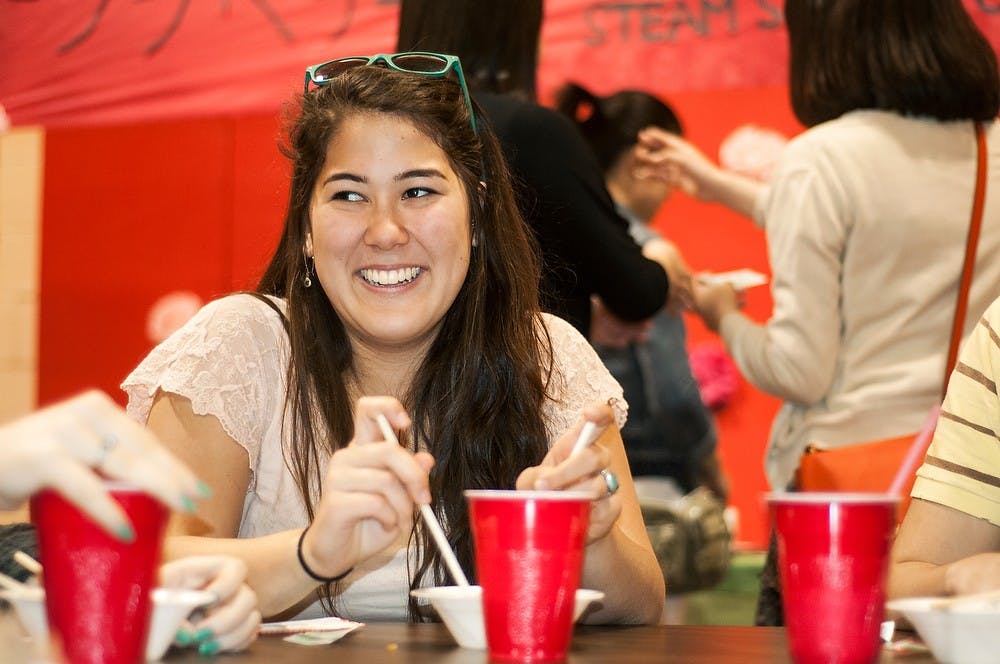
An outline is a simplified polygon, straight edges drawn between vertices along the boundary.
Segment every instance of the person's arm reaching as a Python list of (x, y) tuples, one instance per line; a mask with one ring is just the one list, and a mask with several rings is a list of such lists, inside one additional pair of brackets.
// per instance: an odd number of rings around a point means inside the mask
[(803, 168), (785, 176), (768, 209), (767, 241), (772, 272), (771, 289), (774, 305), (771, 317), (764, 325), (757, 324), (735, 309), (733, 289), (727, 285), (716, 286), (694, 285), (695, 306), (709, 326), (716, 326), (741, 373), (759, 389), (793, 403), (812, 404), (826, 394), (832, 381), (840, 351), (840, 331), (843, 324), (840, 300), (841, 286), (841, 254), (847, 234), (845, 204), (836, 191), (813, 171)]
[(758, 223), (757, 206), (765, 185), (745, 176), (724, 170), (713, 163), (691, 143), (672, 133), (657, 127), (651, 127), (640, 132), (636, 155), (637, 160), (643, 165), (639, 174), (646, 177), (656, 177), (665, 181), (689, 195), (706, 202), (719, 203)]

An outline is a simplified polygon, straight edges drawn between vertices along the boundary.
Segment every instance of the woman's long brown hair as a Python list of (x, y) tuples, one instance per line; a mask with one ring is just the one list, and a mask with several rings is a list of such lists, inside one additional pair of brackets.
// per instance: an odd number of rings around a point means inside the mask
[[(358, 113), (390, 114), (411, 122), (441, 146), (466, 189), (474, 242), (467, 277), (402, 401), (414, 424), (404, 442), (412, 450), (422, 443), (437, 459), (429, 480), (435, 509), (467, 575), (474, 578), (472, 541), (463, 490), (475, 488), (513, 488), (520, 470), (541, 460), (549, 447), (541, 413), (552, 364), (549, 336), (538, 321), (539, 254), (517, 208), (499, 145), (483, 116), (477, 112), (479, 135), (473, 132), (462, 96), (455, 81), (394, 72), (377, 66), (355, 68), (303, 96), (283, 149), (294, 165), (289, 201), (282, 238), (257, 288), (257, 294), (285, 298), (291, 351), (286, 404), (291, 430), (285, 434), (285, 460), (296, 481), (310, 520), (321, 488), (324, 458), (352, 440), (356, 375), (351, 345), (342, 322), (314, 277), (312, 288), (304, 288), (305, 263), (304, 242), (310, 227), (310, 202), (331, 141), (346, 118)], [(430, 574), (434, 584), (450, 583), (429, 533), (415, 524), (418, 556), (410, 573), (413, 588)], [(336, 588), (325, 587), (320, 593), (331, 612)], [(410, 618), (417, 614), (411, 599)]]

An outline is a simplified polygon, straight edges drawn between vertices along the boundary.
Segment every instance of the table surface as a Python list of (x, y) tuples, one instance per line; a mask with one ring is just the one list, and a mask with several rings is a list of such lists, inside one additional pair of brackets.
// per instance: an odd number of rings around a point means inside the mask
[[(780, 664), (789, 662), (784, 628), (682, 625), (677, 626), (605, 627), (577, 627), (567, 664), (675, 662), (690, 664)], [(245, 654), (225, 657), (225, 664), (258, 664), (277, 662), (284, 664), (387, 664), (483, 664), (489, 660), (485, 652), (458, 648), (442, 624), (371, 623), (330, 645), (306, 646), (289, 643), (276, 636), (260, 637)], [(936, 661), (929, 655), (907, 655), (903, 657), (884, 652), (880, 661), (884, 663), (930, 664)], [(192, 651), (174, 651), (164, 660), (168, 664), (205, 664), (206, 660)]]

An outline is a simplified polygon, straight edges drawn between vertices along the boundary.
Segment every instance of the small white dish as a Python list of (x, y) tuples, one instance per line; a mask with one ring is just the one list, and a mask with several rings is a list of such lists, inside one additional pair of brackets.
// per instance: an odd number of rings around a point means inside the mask
[[(424, 602), (429, 602), (437, 612), (458, 644), (464, 648), (484, 650), (487, 646), (486, 642), (482, 603), (482, 588), (476, 584), (471, 586), (446, 586), (423, 588), (412, 590), (411, 595)], [(596, 590), (580, 589), (576, 591), (573, 618), (575, 623), (591, 603), (603, 599), (604, 593)]]
[[(183, 621), (196, 609), (211, 603), (217, 598), (214, 594), (206, 591), (199, 590), (168, 588), (157, 588), (152, 593), (153, 609), (149, 634), (147, 638), (146, 657), (147, 661), (155, 661), (161, 659), (166, 653)], [(0, 590), (0, 597), (12, 604), (21, 622), (28, 634), (42, 653), (48, 647), (48, 628), (44, 602), (45, 593), (43, 587), (31, 586), (22, 591)]]
[(740, 269), (731, 271), (716, 273), (704, 273), (697, 276), (702, 283), (708, 284), (729, 283), (736, 289), (741, 291), (753, 287), (766, 284), (768, 280), (767, 276), (757, 271), (749, 269)]
[(887, 609), (903, 614), (915, 628), (936, 659), (945, 664), (1000, 664), (1000, 604), (995, 601), (972, 602), (944, 608), (938, 606), (943, 598), (937, 597), (918, 597), (893, 600), (887, 603)]

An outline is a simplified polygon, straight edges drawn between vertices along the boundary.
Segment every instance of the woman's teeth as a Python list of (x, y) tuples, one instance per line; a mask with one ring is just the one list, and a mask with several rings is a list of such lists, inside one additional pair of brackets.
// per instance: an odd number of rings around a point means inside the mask
[(368, 283), (379, 286), (388, 286), (411, 282), (419, 275), (421, 268), (417, 267), (408, 267), (399, 269), (387, 270), (361, 269), (360, 273), (363, 279)]

